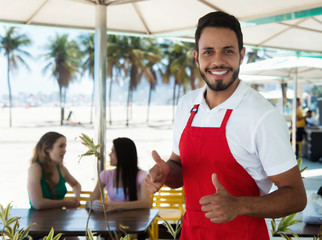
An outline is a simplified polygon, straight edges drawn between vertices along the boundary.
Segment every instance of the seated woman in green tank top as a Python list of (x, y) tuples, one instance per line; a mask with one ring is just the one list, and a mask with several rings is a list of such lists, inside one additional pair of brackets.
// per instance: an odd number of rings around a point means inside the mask
[[(38, 143), (37, 143), (28, 173), (28, 190), (31, 208), (36, 209), (60, 208), (64, 207), (69, 208), (77, 208), (80, 204), (80, 197), (81, 187), (79, 183), (69, 172), (63, 164), (63, 159), (66, 152), (66, 138), (62, 135), (56, 132), (48, 132), (42, 136)], [(66, 182), (72, 187), (76, 197), (73, 199), (64, 199), (65, 194), (67, 193)]]

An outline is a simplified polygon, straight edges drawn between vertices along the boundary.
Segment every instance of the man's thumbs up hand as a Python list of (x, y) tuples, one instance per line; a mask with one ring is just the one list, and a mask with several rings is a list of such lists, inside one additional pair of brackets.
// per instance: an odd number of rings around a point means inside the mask
[(226, 190), (221, 184), (218, 179), (216, 174), (214, 174), (216, 173), (212, 174), (212, 182), (214, 186), (216, 189), (216, 193), (218, 193), (220, 191), (226, 191)]
[(150, 169), (148, 174), (146, 178), (145, 179), (145, 185), (146, 189), (153, 193), (157, 192), (163, 185), (164, 184), (169, 173), (170, 169), (166, 162), (162, 160), (158, 153), (156, 151), (152, 151), (152, 156), (156, 164)]
[(205, 216), (210, 219), (211, 222), (216, 223), (223, 223), (231, 221), (238, 216), (238, 203), (237, 198), (231, 195), (223, 186), (218, 179), (215, 173), (211, 175), (212, 182), (216, 190), (216, 193), (202, 197), (200, 200), (201, 208), (202, 211), (205, 212)]

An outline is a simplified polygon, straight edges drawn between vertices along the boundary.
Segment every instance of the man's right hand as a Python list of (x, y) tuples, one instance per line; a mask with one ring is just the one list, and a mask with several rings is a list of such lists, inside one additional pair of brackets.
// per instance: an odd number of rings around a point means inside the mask
[(152, 156), (156, 164), (149, 170), (149, 174), (147, 176), (145, 180), (145, 185), (146, 189), (152, 193), (153, 193), (157, 192), (164, 184), (170, 171), (170, 168), (167, 163), (163, 160), (161, 158), (158, 153), (154, 150), (153, 152), (152, 150)]

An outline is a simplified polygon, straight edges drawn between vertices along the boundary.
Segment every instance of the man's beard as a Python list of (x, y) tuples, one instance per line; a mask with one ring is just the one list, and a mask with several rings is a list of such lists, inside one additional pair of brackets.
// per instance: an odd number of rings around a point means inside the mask
[[(233, 71), (233, 75), (232, 77), (227, 84), (224, 85), (223, 80), (221, 79), (217, 79), (214, 84), (211, 84), (207, 79), (205, 75), (201, 70), (199, 67), (199, 70), (200, 74), (203, 79), (209, 88), (214, 91), (223, 91), (230, 87), (234, 82), (237, 78), (239, 74), (240, 68), (239, 66), (237, 70), (238, 71)], [(216, 68), (219, 69), (228, 69), (232, 70), (232, 68)], [(206, 68), (205, 71), (206, 72), (210, 70), (211, 69)]]

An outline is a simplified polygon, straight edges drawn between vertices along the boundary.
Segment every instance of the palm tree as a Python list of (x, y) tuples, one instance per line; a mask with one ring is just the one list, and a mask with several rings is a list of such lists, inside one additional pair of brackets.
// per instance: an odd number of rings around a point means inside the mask
[(59, 94), (61, 113), (61, 125), (63, 125), (64, 115), (64, 109), (66, 102), (66, 91), (69, 85), (69, 83), (76, 79), (80, 64), (80, 51), (76, 42), (72, 40), (70, 42), (68, 39), (68, 35), (64, 34), (60, 36), (56, 33), (56, 38), (50, 41), (49, 45), (47, 46), (48, 52), (44, 56), (46, 62), (47, 60), (47, 65), (43, 68), (43, 72), (50, 71), (54, 78), (56, 78), (59, 88)]
[(85, 60), (82, 64), (82, 68), (85, 73), (87, 71), (89, 76), (90, 76), (93, 81), (93, 86), (92, 90), (91, 103), (90, 122), (91, 125), (93, 121), (93, 115), (94, 95), (95, 91), (94, 74), (94, 33), (90, 34), (84, 34), (80, 36), (79, 35), (80, 45), (81, 45), (83, 49), (81, 50), (82, 58)]
[[(203, 82), (200, 80), (201, 78), (193, 56), (194, 44), (189, 42), (170, 42), (168, 46), (168, 50), (166, 49), (164, 50), (167, 61), (165, 75), (165, 79), (169, 80), (170, 77), (174, 77), (173, 98), (173, 117), (174, 113), (175, 106), (178, 100), (180, 89), (182, 85), (185, 93), (188, 83), (191, 89), (195, 89), (196, 87), (200, 87)], [(161, 48), (167, 47), (167, 44)]]
[(146, 79), (153, 79), (154, 77), (150, 69), (146, 64), (149, 60), (150, 54), (145, 51), (150, 46), (151, 42), (149, 38), (132, 37), (126, 36), (121, 36), (118, 43), (120, 51), (118, 56), (121, 64), (120, 68), (126, 77), (129, 77), (129, 81), (127, 103), (127, 112), (126, 127), (129, 123), (129, 109), (132, 98), (133, 90), (135, 90), (144, 75)]
[(108, 97), (109, 99), (108, 103), (109, 115), (109, 122), (111, 126), (112, 124), (111, 101), (112, 99), (112, 90), (113, 82), (118, 82), (118, 79), (121, 74), (121, 61), (123, 57), (122, 43), (122, 39), (120, 35), (109, 35), (111, 34), (107, 35), (107, 75), (110, 79), (109, 89), (109, 93)]
[[(184, 91), (185, 93), (188, 83), (193, 91), (196, 87), (200, 87), (201, 82), (202, 83), (200, 75), (196, 64), (193, 55), (194, 47), (194, 43), (188, 42), (180, 42), (172, 46), (176, 54), (171, 65), (171, 72), (174, 74), (177, 84), (184, 87)], [(176, 96), (179, 97), (179, 95)]]
[(152, 91), (155, 89), (157, 82), (157, 70), (162, 76), (162, 70), (160, 65), (163, 53), (162, 52), (160, 48), (154, 39), (147, 38), (147, 42), (148, 46), (146, 48), (144, 59), (146, 67), (142, 69), (145, 75), (146, 80), (149, 84), (149, 89), (147, 107), (147, 117), (146, 122), (150, 121), (149, 120), (149, 113), (152, 95)]
[[(247, 53), (247, 64), (250, 63), (251, 63), (265, 59), (261, 57), (260, 57), (258, 53), (259, 49), (255, 48), (250, 48), (252, 49), (248, 52)], [(258, 84), (251, 84), (251, 87), (257, 91), (259, 90), (260, 85)]]
[(9, 96), (9, 126), (12, 127), (12, 110), (11, 112), (12, 104), (12, 95), (10, 79), (10, 75), (13, 70), (17, 69), (19, 64), (23, 65), (28, 69), (30, 68), (23, 57), (31, 57), (31, 55), (26, 51), (21, 48), (31, 45), (31, 40), (24, 34), (20, 34), (17, 27), (10, 27), (6, 32), (4, 36), (0, 36), (0, 50), (3, 50), (5, 55), (7, 59), (7, 80)]
[[(110, 77), (109, 97), (109, 107), (108, 105), (109, 113), (109, 119), (110, 125), (112, 124), (111, 103), (113, 78), (117, 78), (118, 74), (120, 70), (120, 66), (119, 62), (120, 58), (120, 51), (118, 42), (120, 41), (118, 35), (107, 35), (107, 59), (108, 57), (107, 66), (107, 76)], [(82, 67), (84, 72), (88, 72), (93, 81), (92, 97), (91, 102), (91, 112), (90, 123), (92, 123), (92, 117), (94, 101), (95, 88), (94, 69), (94, 44), (95, 38), (94, 34), (88, 34), (79, 36), (80, 44), (82, 47), (81, 53), (84, 60)]]

